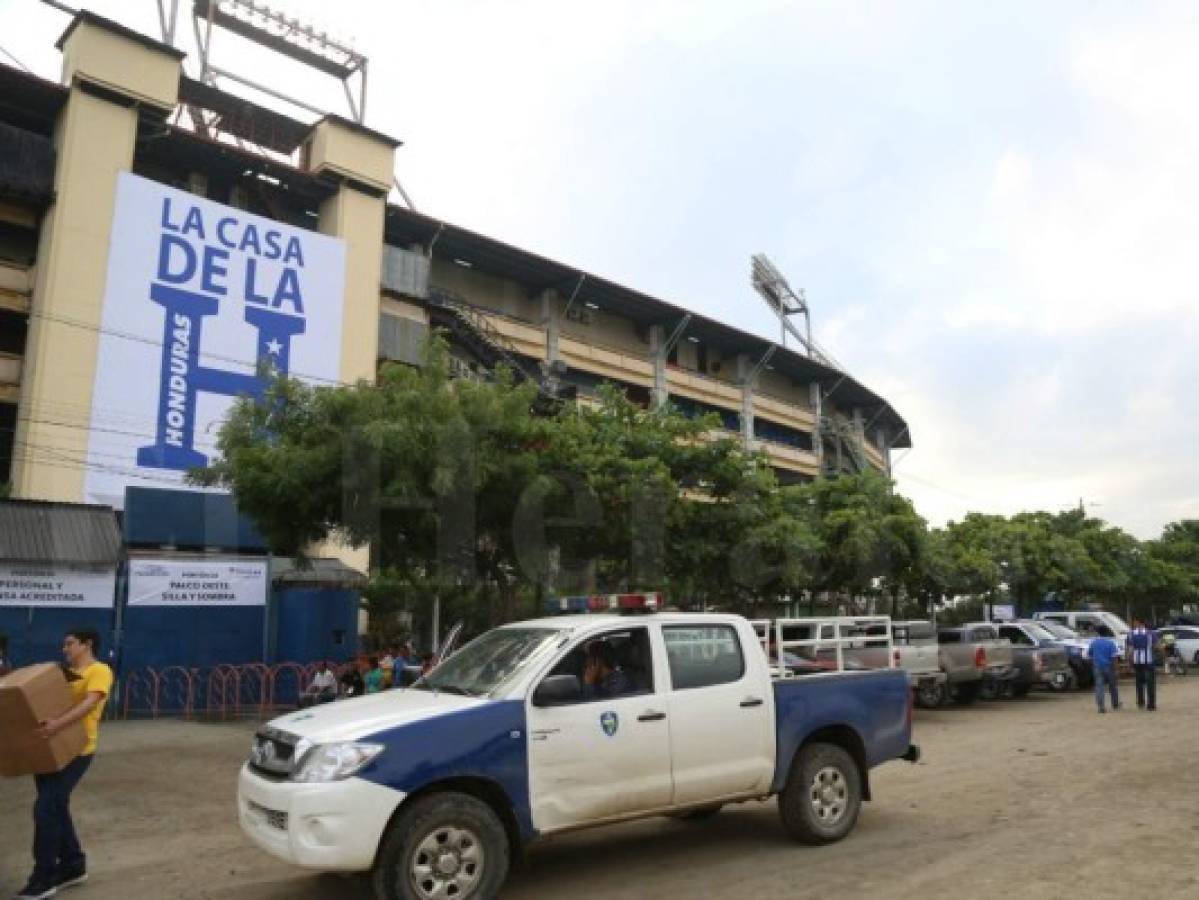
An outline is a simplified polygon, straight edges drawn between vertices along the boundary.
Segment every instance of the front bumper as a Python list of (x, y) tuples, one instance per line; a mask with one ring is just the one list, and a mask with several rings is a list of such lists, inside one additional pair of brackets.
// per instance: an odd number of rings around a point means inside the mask
[(258, 775), (246, 764), (239, 775), (237, 803), (239, 822), (243, 831), (257, 846), (280, 859), (298, 866), (324, 871), (362, 872), (371, 869), (385, 828), (405, 794), (358, 778), (326, 783), (303, 783), (269, 780)]

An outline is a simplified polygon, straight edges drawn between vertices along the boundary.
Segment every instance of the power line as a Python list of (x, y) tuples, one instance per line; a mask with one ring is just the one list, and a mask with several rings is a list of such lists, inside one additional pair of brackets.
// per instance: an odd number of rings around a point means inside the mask
[(33, 74), (32, 70), (13, 54), (2, 45), (0, 45), (0, 52), (1, 52), (27, 73)]
[[(29, 316), (101, 334), (105, 334), (161, 349), (166, 345), (163, 341), (86, 322), (31, 309)], [(241, 358), (200, 350), (198, 356), (203, 359), (226, 362), (253, 370), (258, 366), (258, 360), (250, 361)], [(289, 376), (298, 377), (315, 382), (321, 382), (331, 386), (353, 387), (355, 383), (338, 380), (300, 371), (289, 370)]]

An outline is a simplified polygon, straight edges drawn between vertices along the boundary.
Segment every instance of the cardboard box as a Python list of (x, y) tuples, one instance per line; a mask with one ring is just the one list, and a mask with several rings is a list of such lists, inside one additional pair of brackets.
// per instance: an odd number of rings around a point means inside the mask
[(46, 741), (34, 734), (39, 722), (57, 717), (73, 707), (72, 694), (61, 666), (50, 662), (19, 669), (0, 679), (0, 776), (14, 776), (52, 773), (60, 770), (79, 755), (86, 745), (86, 732), (82, 720), (73, 724)]

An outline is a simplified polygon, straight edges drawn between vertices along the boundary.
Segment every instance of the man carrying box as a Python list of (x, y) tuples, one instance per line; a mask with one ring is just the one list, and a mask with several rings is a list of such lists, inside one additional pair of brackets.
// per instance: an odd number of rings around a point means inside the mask
[(89, 767), (97, 746), (99, 722), (114, 679), (111, 668), (95, 659), (99, 646), (99, 633), (91, 627), (67, 631), (63, 645), (67, 676), (74, 704), (62, 715), (40, 723), (37, 733), (43, 739), (49, 739), (75, 722), (82, 721), (86, 731), (86, 742), (82, 753), (58, 772), (36, 775), (37, 797), (34, 807), (35, 829), (34, 847), (35, 869), (27, 885), (13, 900), (45, 900), (55, 895), (58, 889), (80, 884), (87, 879), (86, 859), (73, 825), (69, 807), (71, 794)]

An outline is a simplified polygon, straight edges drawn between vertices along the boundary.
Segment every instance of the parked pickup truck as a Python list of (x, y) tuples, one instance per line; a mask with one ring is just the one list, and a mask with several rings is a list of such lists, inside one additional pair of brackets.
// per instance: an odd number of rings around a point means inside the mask
[(706, 817), (728, 803), (776, 797), (783, 827), (795, 840), (816, 845), (841, 839), (854, 827), (862, 800), (870, 799), (870, 770), (891, 759), (915, 760), (906, 674), (892, 669), (831, 672), (773, 679), (750, 622), (734, 615), (650, 613), (639, 615), (566, 615), (494, 628), (468, 645), (412, 686), (282, 716), (260, 729), (239, 778), (238, 813), (242, 829), (256, 845), (285, 861), (318, 871), (371, 871), (378, 900), (494, 897), (504, 882), (510, 861), (532, 840), (565, 831), (649, 816)]
[(1089, 650), (1092, 639), (1084, 639), (1075, 631), (1055, 621), (1041, 619), (1034, 622), (1050, 634), (1055, 646), (1062, 648), (1067, 653), (1068, 663), (1071, 669), (1073, 686), (1084, 688), (1089, 688), (1093, 686), (1092, 664), (1089, 655)]
[(1014, 697), (1025, 696), (1034, 686), (1043, 685), (1060, 691), (1068, 689), (1073, 681), (1067, 649), (1059, 646), (1056, 637), (1035, 621), (1020, 620), (999, 623), (995, 626), (1001, 639), (1007, 639), (1012, 645), (1013, 659), (1019, 673), (1011, 688)]
[(944, 704), (948, 696), (948, 679), (940, 664), (940, 655), (936, 628), (930, 621), (899, 621), (892, 624), (895, 658), (898, 666), (908, 672), (916, 703), (925, 708), (936, 708)]
[[(932, 709), (943, 704), (947, 695), (947, 679), (940, 667), (936, 628), (928, 621), (892, 622), (886, 615), (840, 618), (838, 626), (826, 621), (817, 628), (810, 624), (821, 620), (801, 619), (779, 619), (771, 623), (761, 619), (753, 623), (760, 636), (764, 625), (771, 636), (782, 634), (784, 645), (796, 646), (800, 654), (793, 654), (785, 661), (794, 674), (802, 671), (801, 663), (804, 658), (814, 658), (817, 664), (832, 666), (836, 663), (836, 642), (831, 640), (835, 627), (848, 640), (842, 641), (842, 664), (848, 668), (898, 668), (906, 672), (917, 704)], [(776, 637), (769, 645), (778, 646)]]
[(965, 705), (973, 702), (982, 694), (997, 695), (1006, 691), (1018, 675), (1013, 659), (1011, 643), (999, 639), (996, 629), (991, 624), (976, 624), (957, 627), (940, 628), (938, 632), (940, 666), (946, 673), (952, 701)]

